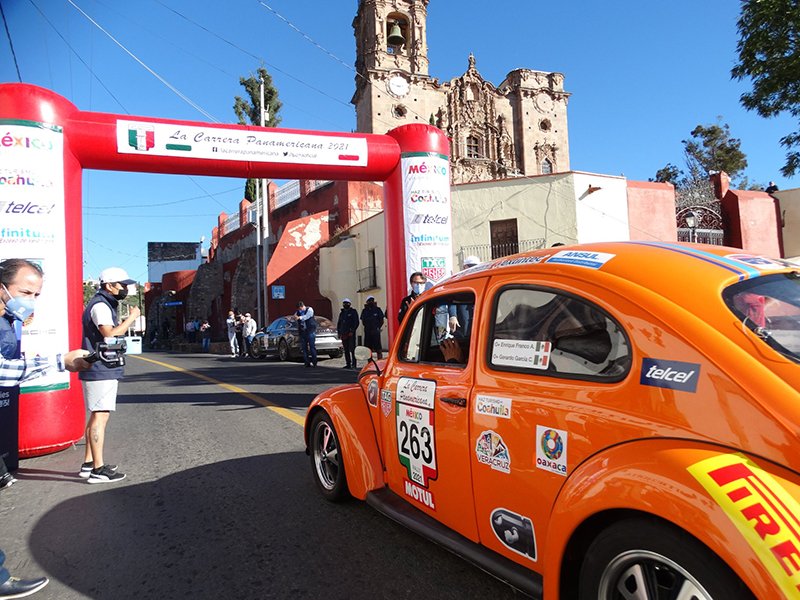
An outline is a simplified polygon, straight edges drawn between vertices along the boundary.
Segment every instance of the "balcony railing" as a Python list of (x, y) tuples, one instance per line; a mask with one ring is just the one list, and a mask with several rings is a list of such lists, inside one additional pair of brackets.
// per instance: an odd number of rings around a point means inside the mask
[(276, 208), (284, 206), (300, 198), (300, 183), (296, 180), (288, 182), (277, 189), (276, 193), (275, 206)]
[(545, 238), (537, 238), (529, 240), (521, 240), (516, 243), (496, 244), (485, 244), (462, 246), (458, 253), (459, 267), (467, 256), (473, 255), (478, 257), (482, 262), (497, 258), (531, 250), (539, 249), (544, 247), (546, 242)]
[(716, 245), (724, 245), (724, 231), (716, 229), (702, 229), (678, 228), (678, 232), (677, 237), (678, 241)]
[(223, 225), (223, 235), (226, 235), (238, 229), (240, 225), (239, 220), (239, 216), (238, 212), (231, 215), (226, 218)]
[(359, 292), (361, 292), (377, 288), (377, 275), (375, 266), (370, 266), (362, 269), (358, 269), (357, 272), (359, 283)]

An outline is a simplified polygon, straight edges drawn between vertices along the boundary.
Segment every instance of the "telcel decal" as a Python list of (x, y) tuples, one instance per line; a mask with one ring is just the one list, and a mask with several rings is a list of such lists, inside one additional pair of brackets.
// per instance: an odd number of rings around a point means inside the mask
[(545, 426), (537, 425), (536, 464), (537, 468), (541, 469), (564, 476), (567, 476), (567, 449), (568, 435), (566, 431), (550, 428)]
[(477, 459), (480, 463), (488, 465), (493, 469), (505, 473), (509, 473), (511, 461), (508, 448), (500, 435), (493, 431), (485, 431), (477, 438), (475, 451)]
[(800, 590), (800, 505), (775, 478), (742, 455), (738, 454), (724, 454), (698, 462), (687, 469), (719, 505), (740, 532), (787, 598), (798, 598)]
[(642, 360), (642, 369), (639, 384), (644, 385), (691, 392), (696, 391), (701, 366), (695, 363), (647, 358)]
[(534, 526), (529, 518), (519, 515), (505, 508), (497, 508), (492, 512), (490, 517), (492, 530), (503, 545), (515, 552), (535, 562), (537, 557)]

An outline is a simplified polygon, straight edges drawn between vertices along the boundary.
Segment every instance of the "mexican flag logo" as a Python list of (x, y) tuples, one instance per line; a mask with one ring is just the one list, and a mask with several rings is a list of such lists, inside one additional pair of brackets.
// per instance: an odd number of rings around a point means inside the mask
[(128, 131), (128, 144), (133, 148), (140, 151), (147, 151), (154, 147), (154, 128), (151, 126), (141, 126), (143, 127), (129, 128)]

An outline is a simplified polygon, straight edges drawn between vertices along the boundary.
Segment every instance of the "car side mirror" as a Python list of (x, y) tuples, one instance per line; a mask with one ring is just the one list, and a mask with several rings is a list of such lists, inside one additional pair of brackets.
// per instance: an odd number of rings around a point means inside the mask
[(371, 349), (365, 346), (357, 346), (354, 351), (355, 358), (358, 360), (371, 362), (374, 366), (379, 376), (381, 375), (381, 371), (373, 357), (373, 353)]

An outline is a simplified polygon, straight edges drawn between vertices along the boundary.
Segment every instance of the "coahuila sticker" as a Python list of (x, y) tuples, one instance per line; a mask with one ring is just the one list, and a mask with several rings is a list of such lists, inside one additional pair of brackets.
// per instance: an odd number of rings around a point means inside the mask
[(496, 339), (493, 344), (492, 361), (494, 365), (546, 370), (550, 364), (551, 342), (520, 340)]
[(384, 416), (388, 417), (391, 411), (392, 403), (392, 394), (391, 390), (381, 390), (380, 395), (381, 410)]
[(511, 412), (512, 400), (507, 398), (478, 394), (476, 397), (475, 410), (476, 414), (484, 415), (508, 419), (511, 417)]
[(426, 488), (430, 479), (436, 479), (438, 475), (436, 458), (434, 416), (434, 400), (436, 385), (435, 381), (406, 378), (400, 378), (396, 394), (395, 408), (398, 451), (400, 463), (405, 467), (410, 480)]
[(429, 508), (433, 510), (436, 510), (434, 498), (432, 492), (406, 479), (403, 480), (404, 486), (404, 493), (409, 497)]
[(560, 430), (539, 425), (537, 426), (536, 464), (538, 468), (565, 476), (567, 475), (567, 447), (568, 435), (566, 431)]
[(500, 435), (493, 431), (485, 431), (477, 438), (475, 451), (478, 462), (488, 465), (493, 469), (505, 473), (509, 473), (511, 462), (507, 446)]
[(742, 455), (736, 454), (722, 454), (704, 460), (692, 465), (687, 469), (717, 503), (740, 532), (787, 598), (797, 598), (800, 585), (800, 504), (773, 476)]

